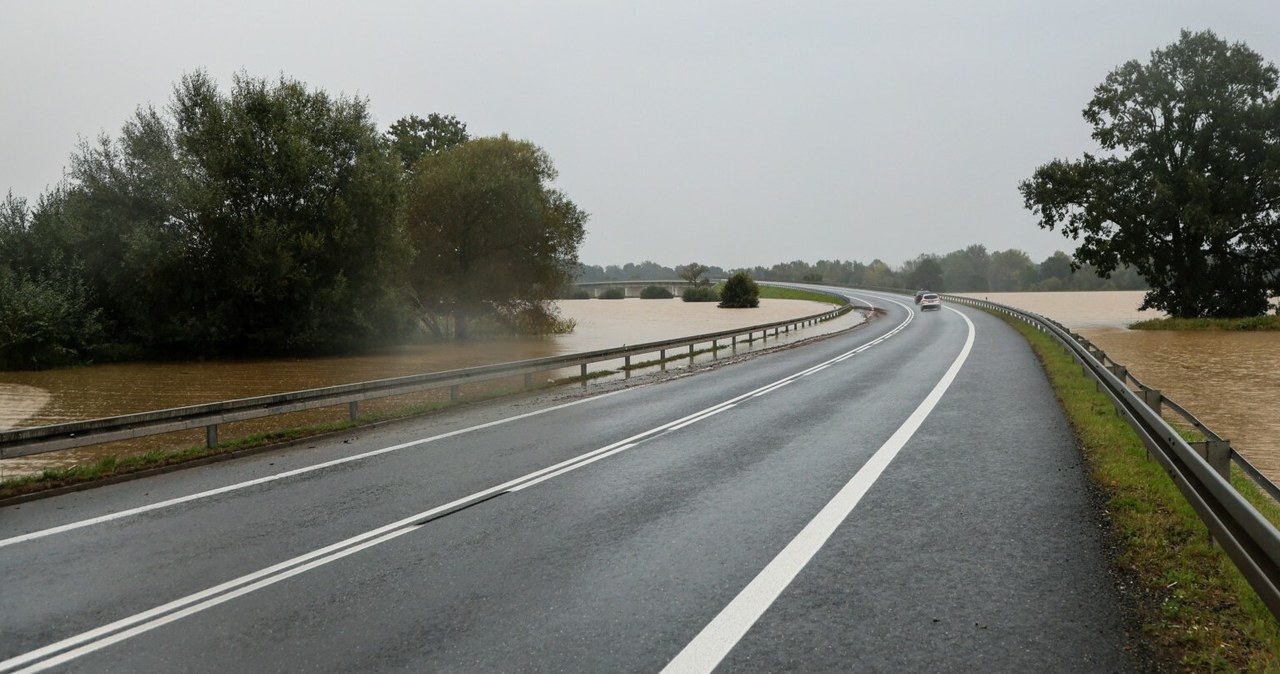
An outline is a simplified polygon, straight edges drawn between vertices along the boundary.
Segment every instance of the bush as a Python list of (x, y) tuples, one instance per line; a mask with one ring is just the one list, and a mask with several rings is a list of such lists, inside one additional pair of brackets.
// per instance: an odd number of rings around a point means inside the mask
[(719, 293), (714, 287), (708, 286), (695, 286), (684, 290), (682, 294), (682, 300), (685, 302), (714, 302), (720, 299)]
[(759, 300), (760, 290), (758, 284), (745, 272), (738, 272), (728, 279), (724, 285), (721, 294), (720, 308), (755, 308), (759, 306)]
[(0, 370), (23, 369), (41, 369), (79, 363), (87, 359), (88, 352), (102, 343), (102, 310), (90, 307), (84, 285), (69, 271), (41, 277), (19, 276), (0, 266)]
[(609, 288), (599, 293), (597, 299), (615, 300), (624, 299), (625, 297), (625, 290), (622, 288), (613, 287), (615, 288)]
[(672, 299), (675, 295), (663, 286), (650, 285), (641, 290), (640, 299)]
[(573, 288), (565, 291), (560, 299), (571, 300), (580, 300), (591, 299), (591, 295), (587, 290), (579, 288)]

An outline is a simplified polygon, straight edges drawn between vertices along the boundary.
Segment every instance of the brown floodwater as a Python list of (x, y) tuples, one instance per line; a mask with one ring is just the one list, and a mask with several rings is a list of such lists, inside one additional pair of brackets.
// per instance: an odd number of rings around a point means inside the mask
[[(612, 348), (768, 323), (822, 313), (832, 305), (796, 300), (762, 300), (759, 309), (719, 310), (714, 303), (686, 303), (680, 300), (571, 300), (560, 303), (561, 315), (577, 322), (571, 334), (537, 338), (486, 339), (462, 344), (449, 343), (405, 346), (361, 356), (329, 358), (114, 364), (34, 372), (0, 372), (0, 430), (45, 425), (437, 371)], [(0, 461), (0, 478), (160, 447), (183, 447), (203, 444), (203, 431), (188, 431), (144, 439)], [(287, 426), (303, 426), (346, 419), (344, 406), (225, 425), (218, 432), (222, 442)], [(393, 409), (448, 400), (448, 389), (360, 404), (361, 413), (389, 412)], [(848, 327), (863, 319), (854, 311), (842, 319), (807, 328), (777, 340), (770, 338), (768, 345)], [(548, 380), (577, 374), (576, 369), (545, 373)], [(617, 368), (620, 362), (593, 365), (592, 370)], [(760, 343), (738, 346), (739, 351), (766, 346)], [(504, 385), (519, 386), (518, 378)], [(694, 361), (710, 360), (707, 354)]]
[(1008, 293), (970, 294), (1053, 318), (1090, 340), (1116, 362), (1125, 365), (1133, 376), (1177, 402), (1224, 438), (1272, 481), (1280, 482), (1280, 417), (1275, 406), (1280, 400), (1280, 332), (1181, 331), (1141, 331), (1125, 329), (1133, 322), (1164, 316), (1159, 311), (1138, 311), (1144, 293), (1140, 291), (1112, 292)]

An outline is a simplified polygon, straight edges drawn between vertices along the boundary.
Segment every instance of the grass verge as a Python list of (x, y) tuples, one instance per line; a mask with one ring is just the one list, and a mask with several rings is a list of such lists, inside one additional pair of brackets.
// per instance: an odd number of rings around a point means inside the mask
[(835, 295), (791, 288), (760, 284), (760, 299), (776, 299), (803, 300), (842, 305), (847, 304), (847, 300)]
[[(1280, 626), (1220, 547), (1214, 545), (1198, 516), (1155, 460), (1149, 458), (1138, 437), (1059, 343), (1019, 321), (1009, 320), (1010, 324), (1024, 334), (1039, 357), (1079, 439), (1090, 476), (1103, 492), (1116, 572), (1133, 579), (1141, 589), (1138, 608), (1145, 638), (1156, 657), (1192, 672), (1280, 672)], [(1265, 497), (1243, 475), (1232, 475), (1236, 488), (1276, 522), (1277, 506)]]

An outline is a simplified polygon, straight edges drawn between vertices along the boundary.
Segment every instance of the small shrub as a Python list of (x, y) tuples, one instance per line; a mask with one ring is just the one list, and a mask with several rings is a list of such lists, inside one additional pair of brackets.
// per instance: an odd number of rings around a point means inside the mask
[(579, 288), (572, 288), (563, 293), (561, 299), (572, 300), (580, 300), (591, 299), (591, 295), (587, 290)]
[(721, 295), (720, 308), (755, 308), (759, 306), (760, 289), (757, 283), (745, 272), (737, 272), (725, 282)]
[(672, 299), (675, 295), (663, 286), (650, 285), (641, 290), (640, 299)]
[(600, 292), (596, 299), (614, 300), (625, 299), (625, 289), (616, 287), (606, 289)]
[(715, 302), (720, 300), (719, 292), (714, 287), (706, 286), (696, 286), (684, 290), (682, 294), (682, 300), (685, 302)]

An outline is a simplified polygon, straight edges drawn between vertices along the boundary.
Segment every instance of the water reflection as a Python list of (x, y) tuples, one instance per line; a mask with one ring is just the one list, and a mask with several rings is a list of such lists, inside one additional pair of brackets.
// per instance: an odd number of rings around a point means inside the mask
[(1139, 292), (991, 293), (980, 296), (1053, 318), (1087, 338), (1144, 383), (1163, 392), (1231, 442), (1234, 447), (1272, 480), (1280, 483), (1280, 417), (1273, 406), (1280, 401), (1280, 334), (1273, 332), (1182, 331), (1137, 331), (1124, 329), (1131, 322), (1162, 316), (1161, 312), (1138, 311), (1143, 293)]

